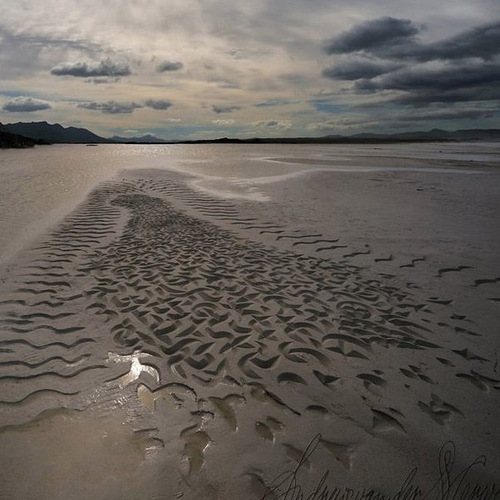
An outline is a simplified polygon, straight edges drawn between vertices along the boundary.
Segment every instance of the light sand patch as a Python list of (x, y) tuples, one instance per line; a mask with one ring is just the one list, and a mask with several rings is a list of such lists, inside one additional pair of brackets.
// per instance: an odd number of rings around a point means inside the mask
[(46, 411), (27, 424), (3, 428), (0, 432), (0, 463), (2, 479), (2, 495), (12, 500), (32, 498), (60, 499), (79, 498), (139, 498), (149, 487), (148, 482), (152, 480), (151, 471), (146, 462), (149, 451), (163, 445), (149, 433), (136, 433), (126, 421), (125, 411), (115, 411), (107, 416), (95, 415), (90, 411), (79, 412), (62, 409)]

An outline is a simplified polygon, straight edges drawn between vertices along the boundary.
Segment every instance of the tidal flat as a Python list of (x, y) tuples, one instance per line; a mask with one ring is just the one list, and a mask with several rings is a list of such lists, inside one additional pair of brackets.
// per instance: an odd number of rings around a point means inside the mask
[(0, 378), (0, 489), (8, 499), (182, 499), (416, 498), (500, 498), (500, 376), (498, 363), (500, 347), (500, 231), (500, 145), (493, 143), (441, 143), (415, 145), (315, 146), (267, 145), (57, 146), (1, 153)]

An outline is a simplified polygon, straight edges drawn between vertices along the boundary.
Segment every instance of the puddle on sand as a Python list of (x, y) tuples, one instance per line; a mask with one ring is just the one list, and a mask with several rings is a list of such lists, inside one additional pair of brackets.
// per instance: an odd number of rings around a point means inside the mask
[(6, 427), (0, 433), (0, 475), (4, 497), (13, 500), (24, 500), (28, 498), (66, 500), (97, 498), (139, 498), (152, 478), (154, 462), (147, 459), (152, 449), (160, 443), (147, 432), (136, 432), (127, 422), (125, 412), (118, 410), (107, 416), (93, 414), (91, 410), (79, 411), (60, 409), (45, 412), (28, 424)]

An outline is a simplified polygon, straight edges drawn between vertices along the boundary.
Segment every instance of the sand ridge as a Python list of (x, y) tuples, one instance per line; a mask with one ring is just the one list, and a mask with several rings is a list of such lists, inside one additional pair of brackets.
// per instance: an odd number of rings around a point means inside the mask
[[(390, 493), (394, 476), (403, 475), (425, 456), (428, 460), (447, 439), (459, 440), (481, 423), (474, 411), (479, 405), (491, 414), (484, 427), (491, 430), (500, 380), (495, 373), (493, 359), (470, 342), (480, 334), (459, 312), (447, 311), (448, 323), (442, 323), (432, 306), (453, 307), (437, 297), (424, 301), (408, 287), (396, 286), (383, 278), (367, 277), (362, 268), (349, 262), (353, 257), (370, 254), (370, 248), (351, 252), (347, 244), (313, 230), (300, 232), (241, 212), (237, 201), (225, 201), (194, 191), (177, 180), (131, 177), (101, 185), (42, 243), (8, 271), (3, 284), (0, 352), (1, 416), (0, 440), (30, 422), (50, 422), (59, 407), (75, 412), (66, 419), (80, 429), (78, 415), (97, 414), (106, 419), (116, 411), (124, 412), (130, 429), (125, 441), (148, 436), (138, 455), (130, 458), (147, 467), (162, 463), (166, 472), (157, 483), (145, 472), (130, 498), (152, 498), (161, 493), (186, 498), (262, 498), (280, 472), (295, 467), (314, 483), (328, 467), (341, 485)], [(255, 240), (255, 232), (289, 246), (282, 250)], [(432, 476), (435, 465), (420, 465), (423, 483)], [(341, 262), (322, 257), (323, 252), (343, 250)], [(474, 476), (478, 482), (498, 480), (489, 470)], [(468, 270), (463, 267), (438, 269), (437, 277)], [(377, 456), (392, 455), (390, 475), (384, 461), (377, 463)], [(311, 442), (315, 442), (314, 455), (304, 454)], [(419, 265), (419, 257), (400, 267)], [(75, 490), (68, 499), (86, 497)], [(56, 490), (49, 498), (63, 498)], [(391, 262), (392, 255), (377, 258)], [(486, 282), (476, 278), (477, 288)]]

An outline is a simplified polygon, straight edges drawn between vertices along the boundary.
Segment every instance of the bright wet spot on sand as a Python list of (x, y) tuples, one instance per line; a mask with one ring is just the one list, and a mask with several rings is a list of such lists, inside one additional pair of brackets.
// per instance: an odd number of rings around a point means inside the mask
[(159, 383), (160, 379), (158, 370), (152, 366), (141, 362), (140, 358), (147, 358), (153, 356), (137, 351), (130, 355), (120, 355), (110, 352), (108, 354), (108, 361), (118, 363), (127, 362), (131, 362), (131, 367), (129, 373), (126, 374), (118, 379), (118, 383), (122, 388), (127, 386), (139, 378), (142, 372), (146, 373), (155, 379), (156, 383)]

